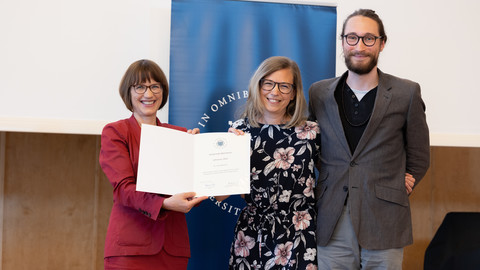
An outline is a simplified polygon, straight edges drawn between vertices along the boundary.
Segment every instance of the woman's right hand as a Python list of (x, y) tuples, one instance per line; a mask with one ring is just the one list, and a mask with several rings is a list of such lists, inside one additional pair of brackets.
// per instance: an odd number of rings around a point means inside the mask
[(173, 195), (172, 196), (165, 199), (163, 203), (162, 208), (166, 209), (167, 210), (175, 211), (184, 213), (188, 213), (193, 207), (202, 201), (208, 198), (207, 196), (197, 197), (195, 197), (195, 192), (187, 192), (185, 193), (181, 193)]

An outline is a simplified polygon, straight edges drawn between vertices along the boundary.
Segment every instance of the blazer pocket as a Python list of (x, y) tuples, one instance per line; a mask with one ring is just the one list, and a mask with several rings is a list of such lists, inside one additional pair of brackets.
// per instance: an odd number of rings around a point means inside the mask
[(138, 211), (124, 207), (123, 210), (115, 222), (117, 222), (116, 226), (117, 230), (117, 244), (123, 246), (147, 246), (152, 244), (152, 230), (156, 222), (146, 217)]
[(406, 190), (400, 190), (393, 188), (379, 185), (375, 185), (375, 193), (377, 198), (383, 200), (401, 205), (407, 207), (409, 206), (409, 202), (408, 197)]

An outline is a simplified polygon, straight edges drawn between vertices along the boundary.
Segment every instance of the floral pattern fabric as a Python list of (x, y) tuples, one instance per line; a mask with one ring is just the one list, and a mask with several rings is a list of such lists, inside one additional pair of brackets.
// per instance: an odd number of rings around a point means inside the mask
[(316, 224), (316, 212), (314, 192), (315, 182), (314, 165), (318, 157), (319, 128), (317, 123), (308, 121), (302, 126), (290, 128), (285, 128), (280, 125), (262, 125), (257, 128), (250, 126), (247, 119), (240, 119), (235, 122), (232, 127), (251, 134), (251, 193), (245, 195), (246, 206), (240, 214), (235, 230), (234, 240), (231, 247), (230, 269), (239, 269), (243, 270), (252, 269), (303, 269), (312, 270), (317, 269), (316, 256), (316, 240), (315, 236)]

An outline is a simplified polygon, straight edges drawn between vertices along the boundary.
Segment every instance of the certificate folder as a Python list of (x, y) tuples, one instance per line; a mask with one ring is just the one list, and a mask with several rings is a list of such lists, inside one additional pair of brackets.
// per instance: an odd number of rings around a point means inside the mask
[(137, 184), (136, 190), (141, 191), (169, 195), (192, 191), (196, 192), (196, 196), (208, 196), (242, 194), (250, 194), (250, 134), (238, 136), (232, 133), (222, 132), (205, 133), (192, 135), (185, 132), (167, 128), (143, 124), (141, 130)]

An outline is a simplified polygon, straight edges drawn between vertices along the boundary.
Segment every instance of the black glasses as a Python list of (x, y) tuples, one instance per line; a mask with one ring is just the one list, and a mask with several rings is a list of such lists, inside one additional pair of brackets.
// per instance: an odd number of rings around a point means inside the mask
[(159, 84), (153, 84), (149, 86), (138, 84), (140, 85), (134, 85), (132, 86), (134, 90), (137, 94), (143, 94), (148, 90), (146, 89), (150, 89), (152, 93), (156, 94), (161, 93), (163, 89), (162, 88)]
[(380, 36), (376, 36), (371, 34), (368, 34), (364, 36), (359, 36), (355, 34), (349, 34), (345, 35), (342, 35), (342, 38), (345, 38), (346, 43), (351, 46), (353, 46), (357, 45), (360, 39), (362, 39), (363, 44), (368, 47), (374, 46), (376, 42), (377, 39), (381, 39), (384, 37)]
[(279, 91), (283, 94), (288, 94), (293, 90), (295, 86), (293, 84), (284, 82), (275, 82), (271, 80), (266, 79), (262, 79), (261, 81), (260, 79), (260, 85), (262, 89), (262, 90), (269, 91), (273, 90), (277, 84)]

